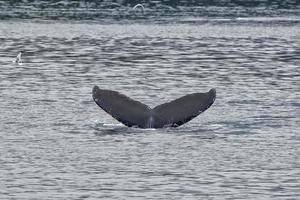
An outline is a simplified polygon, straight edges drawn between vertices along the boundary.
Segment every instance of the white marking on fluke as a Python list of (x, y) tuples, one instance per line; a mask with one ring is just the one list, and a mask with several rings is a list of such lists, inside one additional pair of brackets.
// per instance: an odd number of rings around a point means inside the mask
[(135, 9), (139, 7), (143, 8), (141, 9), (144, 10), (144, 6), (141, 4), (137, 4), (132, 8)]

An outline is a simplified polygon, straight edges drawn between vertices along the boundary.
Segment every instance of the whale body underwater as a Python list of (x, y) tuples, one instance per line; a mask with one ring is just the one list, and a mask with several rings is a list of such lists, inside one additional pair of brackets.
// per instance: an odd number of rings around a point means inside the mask
[(92, 96), (96, 104), (101, 108), (107, 113), (120, 122), (128, 127), (151, 128), (177, 127), (182, 125), (196, 117), (200, 114), (206, 110), (214, 103), (216, 96), (216, 89), (211, 89), (205, 93), (194, 93), (186, 95), (177, 99), (157, 106), (153, 108), (151, 108), (144, 104), (138, 101), (132, 99), (116, 91), (100, 89), (98, 86), (94, 86), (92, 92)]

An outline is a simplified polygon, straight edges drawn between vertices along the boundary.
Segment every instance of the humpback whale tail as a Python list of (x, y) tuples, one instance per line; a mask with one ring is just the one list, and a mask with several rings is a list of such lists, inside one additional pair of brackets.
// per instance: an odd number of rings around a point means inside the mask
[(177, 127), (191, 120), (210, 107), (213, 103), (216, 97), (216, 90), (214, 89), (209, 90), (207, 93), (195, 93), (187, 95), (167, 103), (162, 104), (157, 106), (152, 109), (146, 105), (138, 101), (136, 101), (120, 93), (115, 91), (99, 89), (100, 87), (94, 86), (92, 93), (93, 98), (96, 104), (109, 114), (120, 122), (129, 127), (150, 128)]

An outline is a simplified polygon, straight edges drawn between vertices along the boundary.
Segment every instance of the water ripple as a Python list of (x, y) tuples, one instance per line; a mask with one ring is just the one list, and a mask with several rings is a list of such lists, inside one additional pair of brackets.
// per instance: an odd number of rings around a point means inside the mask
[[(239, 19), (238, 24), (234, 19), (223, 24), (214, 22), (167, 24), (114, 24), (92, 23), (39, 22), (1, 21), (0, 26), (0, 62), (1, 66), (0, 87), (1, 132), (0, 137), (0, 199), (80, 199), (84, 198), (133, 199), (222, 199), (226, 198), (245, 199), (298, 199), (300, 186), (299, 155), (300, 92), (299, 88), (300, 72), (299, 26), (295, 24), (284, 25), (280, 23), (267, 26)], [(101, 110), (92, 100), (91, 90), (94, 85), (107, 89), (117, 90), (150, 106), (155, 106), (192, 92), (204, 92), (213, 87), (217, 89), (217, 100), (210, 109), (183, 126), (176, 128), (143, 130), (125, 127)], [(23, 51), (23, 64), (12, 63), (19, 51)]]

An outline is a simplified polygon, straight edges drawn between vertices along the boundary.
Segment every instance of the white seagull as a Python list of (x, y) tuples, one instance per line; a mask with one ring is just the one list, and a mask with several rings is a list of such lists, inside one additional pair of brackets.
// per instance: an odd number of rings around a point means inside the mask
[(137, 4), (132, 8), (135, 9), (139, 7), (143, 8), (141, 9), (144, 10), (144, 6), (141, 4)]
[(21, 55), (22, 55), (22, 51), (21, 53), (20, 51), (16, 58), (14, 62), (19, 64), (20, 63), (22, 62)]

